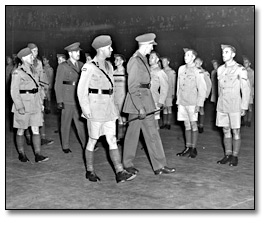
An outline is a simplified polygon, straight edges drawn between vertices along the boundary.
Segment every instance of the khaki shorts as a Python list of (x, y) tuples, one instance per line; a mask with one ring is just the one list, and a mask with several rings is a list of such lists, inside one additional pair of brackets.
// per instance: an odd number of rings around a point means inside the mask
[(178, 109), (177, 118), (178, 121), (191, 121), (189, 122), (197, 121), (198, 119), (198, 113), (195, 113), (195, 106), (186, 106), (178, 105)]
[(116, 134), (116, 121), (114, 120), (115, 121), (102, 122), (98, 122), (87, 120), (88, 133), (90, 138), (98, 140), (100, 136), (107, 135), (115, 136)]
[(221, 127), (230, 127), (232, 129), (236, 129), (240, 128), (241, 122), (241, 112), (231, 113), (227, 113), (217, 112), (216, 122), (216, 126)]
[(34, 126), (38, 127), (43, 125), (43, 116), (42, 112), (34, 113), (35, 114), (26, 113), (23, 115), (19, 114), (18, 112), (14, 112), (13, 125), (14, 128), (22, 129), (26, 129), (30, 126)]

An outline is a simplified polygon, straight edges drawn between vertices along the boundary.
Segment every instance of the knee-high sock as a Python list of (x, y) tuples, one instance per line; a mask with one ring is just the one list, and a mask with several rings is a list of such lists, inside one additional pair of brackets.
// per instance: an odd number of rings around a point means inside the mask
[(172, 114), (167, 114), (167, 124), (170, 125), (171, 123)]
[(87, 171), (94, 171), (94, 151), (90, 151), (86, 149), (85, 152), (86, 165)]
[(247, 121), (250, 122), (251, 122), (252, 118), (252, 114), (253, 112), (252, 111), (248, 111), (247, 114)]
[(197, 144), (198, 136), (198, 130), (194, 131), (192, 131), (192, 146), (190, 147), (196, 148)]
[(224, 140), (225, 152), (226, 155), (232, 155), (232, 138), (225, 138), (224, 136)]
[(31, 143), (31, 135), (29, 129), (26, 129), (25, 132), (25, 136), (28, 142)]
[(238, 140), (233, 139), (233, 156), (238, 156), (240, 150), (241, 144), (241, 139), (236, 139)]
[(17, 133), (16, 137), (16, 141), (17, 147), (19, 153), (24, 154), (24, 139), (23, 135), (18, 135)]
[(163, 114), (163, 124), (161, 125), (167, 125), (168, 123), (168, 114)]
[(192, 146), (191, 137), (191, 130), (185, 130), (186, 145), (186, 147), (191, 147)]
[(203, 127), (204, 123), (205, 115), (203, 115), (199, 114), (199, 122), (198, 126), (201, 127)]
[(121, 157), (118, 149), (110, 149), (109, 151), (110, 157), (113, 163), (114, 167), (116, 171), (116, 173), (121, 172), (123, 170), (123, 166), (121, 162)]
[(41, 151), (41, 143), (40, 134), (33, 134), (32, 139), (34, 149), (35, 155), (39, 155)]

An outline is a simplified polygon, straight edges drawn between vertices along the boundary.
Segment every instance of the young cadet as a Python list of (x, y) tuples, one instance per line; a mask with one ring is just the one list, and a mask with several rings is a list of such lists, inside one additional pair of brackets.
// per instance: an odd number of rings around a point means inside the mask
[(32, 137), (32, 141), (34, 149), (35, 155), (35, 162), (43, 162), (48, 160), (49, 158), (45, 156), (41, 155), (41, 140), (39, 132), (39, 128), (43, 123), (42, 113), (43, 103), (43, 98), (40, 85), (37, 83), (39, 82), (38, 77), (35, 76), (32, 66), (34, 62), (34, 57), (29, 47), (23, 49), (19, 52), (17, 56), (21, 59), (22, 65), (17, 68), (12, 74), (11, 89), (11, 96), (13, 100), (12, 112), (14, 113), (14, 118), (13, 127), (18, 129), (16, 137), (16, 143), (19, 154), (19, 159), (21, 162), (25, 162), (29, 161), (24, 151), (24, 131), (30, 126), (33, 134)]
[(188, 155), (188, 157), (194, 158), (197, 156), (197, 152), (196, 148), (198, 136), (198, 125), (197, 127), (198, 114), (200, 107), (203, 107), (205, 99), (207, 87), (204, 78), (203, 72), (195, 66), (194, 61), (197, 55), (196, 51), (192, 49), (184, 48), (185, 56), (184, 54), (185, 65), (180, 66), (178, 70), (177, 93), (177, 99), (176, 103), (178, 107), (177, 121), (184, 121), (185, 129), (186, 147), (181, 153), (177, 153), (177, 156), (183, 156)]
[(85, 151), (86, 167), (86, 177), (89, 181), (94, 182), (100, 181), (100, 178), (96, 175), (94, 167), (94, 153), (95, 145), (100, 136), (105, 135), (109, 148), (109, 154), (114, 166), (116, 173), (116, 183), (128, 181), (133, 179), (137, 176), (126, 171), (125, 171), (121, 162), (121, 158), (116, 139), (116, 121), (119, 115), (114, 102), (113, 66), (106, 59), (110, 57), (113, 50), (111, 46), (112, 42), (110, 35), (100, 35), (95, 38), (92, 43), (92, 47), (96, 49), (97, 53), (93, 60), (84, 64), (78, 86), (77, 92), (79, 101), (83, 114), (82, 116), (87, 119), (87, 123), (89, 138)]
[(216, 125), (223, 128), (224, 137), (225, 155), (222, 159), (217, 162), (219, 164), (225, 164), (229, 162), (229, 166), (238, 166), (238, 155), (240, 150), (241, 142), (240, 130), (241, 122), (241, 116), (245, 116), (245, 112), (248, 108), (249, 101), (250, 95), (250, 86), (247, 75), (247, 70), (241, 65), (237, 63), (234, 59), (236, 52), (236, 48), (230, 45), (221, 45), (222, 53), (223, 60), (225, 64), (221, 65), (218, 69), (217, 73), (218, 77), (218, 88), (219, 94), (217, 106), (217, 110)]

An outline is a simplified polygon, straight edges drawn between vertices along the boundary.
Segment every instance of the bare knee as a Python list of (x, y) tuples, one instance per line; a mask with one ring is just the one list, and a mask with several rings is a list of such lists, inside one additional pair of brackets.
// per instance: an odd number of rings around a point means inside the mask
[(223, 131), (225, 138), (231, 138), (232, 137), (231, 130), (229, 127), (225, 127), (224, 126)]

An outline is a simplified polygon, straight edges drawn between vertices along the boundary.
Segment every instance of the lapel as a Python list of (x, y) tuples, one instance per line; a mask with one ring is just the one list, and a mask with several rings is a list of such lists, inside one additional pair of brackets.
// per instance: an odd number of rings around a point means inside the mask
[(67, 62), (68, 65), (74, 70), (78, 73), (80, 73), (79, 64), (77, 61), (78, 67), (77, 67), (72, 63), (70, 59), (68, 59)]
[(148, 72), (149, 76), (150, 77), (151, 77), (150, 68), (147, 61), (146, 57), (142, 56), (140, 52), (137, 52), (137, 55), (138, 57), (142, 62), (146, 68)]

